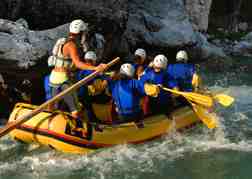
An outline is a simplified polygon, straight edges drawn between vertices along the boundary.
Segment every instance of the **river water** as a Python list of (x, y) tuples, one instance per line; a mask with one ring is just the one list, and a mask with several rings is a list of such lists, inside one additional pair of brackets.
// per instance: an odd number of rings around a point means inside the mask
[(21, 144), (11, 140), (6, 136), (0, 140), (0, 179), (27, 179), (31, 178), (48, 179), (71, 179), (98, 178), (102, 179), (109, 178), (139, 179), (141, 178), (150, 179), (154, 178), (169, 179), (252, 179), (252, 79), (250, 66), (252, 65), (252, 59), (246, 58), (239, 58), (234, 60), (235, 68), (231, 68), (223, 72), (214, 72), (204, 69), (201, 70), (207, 85), (211, 88), (224, 91), (236, 98), (235, 105), (227, 109), (219, 106), (217, 112), (221, 122), (220, 126), (217, 130), (209, 131), (205, 126), (199, 126), (184, 133), (175, 132), (160, 139), (144, 144), (135, 146), (131, 145), (122, 145), (107, 149), (103, 149), (87, 156), (83, 155), (78, 155), (64, 154), (47, 148), (34, 145)]

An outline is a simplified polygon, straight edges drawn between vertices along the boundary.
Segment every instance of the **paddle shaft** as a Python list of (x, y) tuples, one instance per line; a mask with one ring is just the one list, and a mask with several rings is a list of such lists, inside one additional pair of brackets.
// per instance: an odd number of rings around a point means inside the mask
[[(100, 74), (100, 71), (96, 71), (76, 83), (70, 87), (63, 91), (58, 94), (51, 99), (42, 104), (35, 109), (28, 113), (19, 117), (18, 119), (13, 122), (9, 123), (4, 127), (0, 129), (0, 137), (4, 136), (19, 125), (20, 125), (28, 120), (32, 117), (38, 114), (44, 110), (47, 106), (61, 99), (66, 95), (72, 92), (80, 87)], [(117, 57), (107, 64), (107, 68), (105, 70), (109, 68), (111, 66), (118, 62), (120, 58), (118, 57)]]

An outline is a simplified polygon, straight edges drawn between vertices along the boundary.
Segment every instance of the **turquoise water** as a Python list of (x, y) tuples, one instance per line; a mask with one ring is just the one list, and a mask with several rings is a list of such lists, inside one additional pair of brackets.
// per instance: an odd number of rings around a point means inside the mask
[(111, 178), (137, 179), (141, 178), (148, 179), (156, 178), (167, 179), (252, 179), (252, 75), (252, 69), (248, 68), (252, 64), (252, 60), (245, 58), (241, 58), (234, 61), (235, 66), (224, 72), (213, 72), (202, 69), (201, 73), (205, 73), (204, 78), (210, 88), (222, 90), (236, 98), (236, 102), (232, 107), (225, 109), (219, 106), (217, 110), (221, 123), (221, 128), (210, 132), (205, 126), (200, 126), (185, 133), (179, 133), (175, 131), (171, 134), (157, 140), (141, 145), (134, 146), (130, 145), (123, 145), (101, 150), (93, 154), (87, 156), (83, 155), (74, 155), (64, 154), (47, 148), (31, 145), (21, 144), (11, 140), (7, 136), (0, 140), (0, 179), (27, 179), (31, 178), (48, 179), (71, 179), (98, 178), (102, 179)]

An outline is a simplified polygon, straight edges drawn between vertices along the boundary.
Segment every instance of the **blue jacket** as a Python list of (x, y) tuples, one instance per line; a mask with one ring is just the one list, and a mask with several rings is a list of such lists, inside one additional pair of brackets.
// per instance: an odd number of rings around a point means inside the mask
[(50, 75), (46, 75), (48, 76), (45, 76), (44, 81), (44, 85), (45, 95), (45, 99), (46, 101), (52, 98), (51, 89), (51, 87), (49, 85), (49, 79)]
[[(84, 78), (94, 72), (93, 70), (82, 70), (78, 72), (77, 75), (77, 79), (78, 81)], [(79, 88), (78, 96), (84, 96), (86, 92), (86, 85), (92, 84), (91, 83), (95, 80), (93, 79), (91, 80), (87, 83)]]
[(168, 86), (171, 88), (177, 87), (182, 91), (187, 91), (189, 92), (193, 90), (192, 83), (192, 79), (195, 72), (195, 66), (194, 64), (190, 64), (179, 63), (175, 64), (170, 64), (167, 69), (167, 74), (169, 79)]
[[(143, 83), (160, 84), (166, 86), (166, 85), (168, 82), (168, 77), (166, 71), (162, 70), (161, 72), (157, 73), (151, 68), (146, 68), (146, 69), (143, 75), (141, 76), (140, 81)], [(167, 104), (169, 100), (171, 94), (165, 91), (161, 90), (159, 96), (154, 100), (161, 104)]]
[[(91, 84), (97, 79), (106, 79), (106, 77), (101, 75), (98, 75), (98, 76), (87, 82), (85, 86), (84, 84), (81, 88), (80, 86), (78, 94), (80, 96), (86, 95), (85, 94), (86, 89), (85, 91), (86, 86)], [(78, 72), (77, 75), (77, 79), (78, 81), (93, 73), (95, 71), (93, 70), (82, 70)]]
[(140, 99), (144, 94), (144, 89), (143, 85), (140, 81), (133, 79), (126, 79), (124, 80), (109, 80), (108, 83), (108, 87), (112, 95), (112, 97), (120, 115), (132, 115), (136, 113), (141, 111), (140, 104)]

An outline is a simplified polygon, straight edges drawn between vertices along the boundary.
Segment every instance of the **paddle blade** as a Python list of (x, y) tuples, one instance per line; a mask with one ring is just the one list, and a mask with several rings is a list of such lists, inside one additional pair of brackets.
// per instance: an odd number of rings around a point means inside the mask
[(230, 96), (223, 94), (218, 94), (214, 96), (215, 101), (216, 100), (222, 105), (226, 107), (230, 106), (234, 101), (234, 98)]
[(197, 94), (199, 93), (187, 92), (183, 92), (184, 94), (183, 96), (189, 100), (193, 102), (204, 106), (210, 108), (213, 106), (213, 99), (210, 97), (205, 95)]
[(183, 92), (175, 90), (170, 89), (168, 88), (162, 87), (163, 90), (168, 91), (172, 93), (184, 96), (186, 99), (194, 103), (196, 103), (204, 106), (208, 108), (211, 108), (213, 105), (213, 100), (210, 96), (204, 95), (198, 93), (192, 92)]
[(216, 113), (209, 113), (206, 108), (203, 107), (195, 104), (193, 103), (191, 103), (191, 104), (193, 108), (193, 110), (195, 113), (199, 118), (209, 129), (213, 129), (217, 127), (218, 126), (218, 122), (217, 117), (215, 114)]

